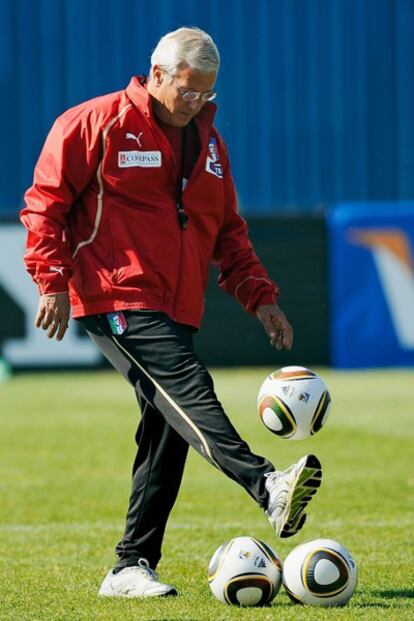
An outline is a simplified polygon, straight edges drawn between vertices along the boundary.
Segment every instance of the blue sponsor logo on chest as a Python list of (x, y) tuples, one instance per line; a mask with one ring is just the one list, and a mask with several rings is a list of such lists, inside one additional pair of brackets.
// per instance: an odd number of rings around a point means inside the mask
[(210, 136), (208, 146), (208, 153), (206, 161), (206, 171), (218, 177), (219, 178), (223, 178), (223, 171), (222, 166), (219, 160), (219, 153), (218, 149), (217, 140), (214, 136)]

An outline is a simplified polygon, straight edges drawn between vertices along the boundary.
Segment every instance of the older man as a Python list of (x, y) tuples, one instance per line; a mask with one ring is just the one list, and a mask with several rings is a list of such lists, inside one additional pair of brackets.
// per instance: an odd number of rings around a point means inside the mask
[(133, 469), (133, 480), (124, 536), (116, 548), (118, 562), (102, 582), (100, 595), (138, 597), (176, 595), (176, 589), (159, 581), (155, 569), (161, 556), (161, 547), (167, 520), (178, 493), (189, 444), (218, 469), (240, 484), (266, 513), (278, 536), (289, 537), (304, 525), (306, 505), (321, 483), (321, 468), (318, 459), (310, 454), (283, 472), (266, 459), (252, 453), (231, 424), (215, 394), (211, 377), (192, 350), (192, 334), (200, 325), (209, 264), (214, 263), (219, 268), (219, 284), (262, 323), (274, 347), (291, 349), (292, 329), (276, 301), (278, 291), (255, 254), (247, 235), (245, 221), (239, 216), (226, 148), (213, 124), (215, 87), (220, 57), (211, 36), (196, 28), (181, 28), (162, 37), (152, 55), (150, 77), (133, 77), (127, 89), (89, 101), (69, 110), (57, 119), (46, 141), (35, 170), (34, 184), (27, 192), (21, 218), (28, 231), (26, 266), (39, 288), (40, 300), (35, 325), (46, 330), (49, 338), (63, 339), (71, 312), (116, 369), (134, 386), (142, 414), (136, 437), (138, 450)]

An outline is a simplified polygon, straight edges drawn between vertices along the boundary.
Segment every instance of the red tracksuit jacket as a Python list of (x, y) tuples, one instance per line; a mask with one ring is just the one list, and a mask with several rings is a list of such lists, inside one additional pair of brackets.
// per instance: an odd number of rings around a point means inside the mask
[(57, 119), (48, 136), (35, 169), (33, 186), (25, 193), (26, 206), (21, 213), (21, 219), (28, 231), (25, 261), (27, 269), (42, 293), (56, 293), (69, 290), (73, 317), (131, 309), (150, 309), (162, 311), (178, 322), (198, 327), (202, 317), (209, 264), (213, 262), (219, 269), (219, 284), (239, 301), (247, 311), (254, 312), (258, 305), (275, 302), (278, 291), (256, 256), (247, 235), (246, 223), (238, 214), (234, 185), (224, 143), (212, 124), (216, 106), (211, 103), (205, 104), (195, 119), (201, 145), (200, 154), (183, 195), (183, 201), (189, 220), (187, 230), (180, 229), (176, 207), (176, 193), (179, 173), (171, 146), (154, 118), (150, 97), (140, 78), (134, 77), (125, 90), (97, 98), (70, 109)]

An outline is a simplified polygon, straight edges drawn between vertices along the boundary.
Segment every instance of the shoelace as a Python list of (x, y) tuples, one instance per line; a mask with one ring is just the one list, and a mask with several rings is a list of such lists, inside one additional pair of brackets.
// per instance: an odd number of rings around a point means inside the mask
[(268, 473), (265, 473), (264, 476), (265, 478), (270, 480), (271, 481), (278, 478), (280, 476), (281, 472), (276, 470), (277, 471), (272, 471)]
[(137, 566), (146, 573), (151, 580), (156, 581), (158, 580), (158, 576), (154, 570), (150, 568), (149, 564), (147, 559), (143, 558), (140, 558), (137, 563)]
[[(267, 510), (271, 512), (275, 511), (278, 507), (282, 512), (285, 507), (287, 499), (286, 500), (287, 494), (287, 490), (281, 490), (278, 494), (276, 498), (273, 498), (271, 505), (269, 496), (269, 505)], [(278, 479), (279, 479), (282, 473), (281, 471), (273, 471), (264, 475), (266, 479), (268, 479), (269, 483), (274, 483)]]

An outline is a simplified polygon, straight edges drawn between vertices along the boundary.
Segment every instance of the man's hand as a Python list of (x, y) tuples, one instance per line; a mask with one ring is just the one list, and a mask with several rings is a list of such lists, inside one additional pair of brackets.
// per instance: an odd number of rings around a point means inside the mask
[(291, 326), (287, 320), (285, 314), (276, 304), (260, 305), (255, 312), (257, 317), (264, 327), (270, 339), (271, 345), (276, 347), (277, 350), (285, 349), (290, 350), (292, 345), (293, 337), (293, 331)]
[(40, 297), (38, 309), (35, 319), (35, 327), (47, 330), (47, 335), (49, 339), (53, 338), (56, 334), (56, 340), (61, 341), (68, 327), (70, 312), (70, 307), (69, 296), (67, 292), (54, 294), (42, 295)]

